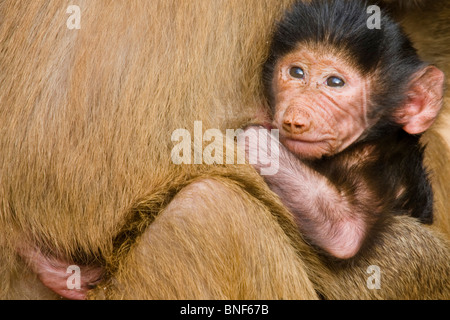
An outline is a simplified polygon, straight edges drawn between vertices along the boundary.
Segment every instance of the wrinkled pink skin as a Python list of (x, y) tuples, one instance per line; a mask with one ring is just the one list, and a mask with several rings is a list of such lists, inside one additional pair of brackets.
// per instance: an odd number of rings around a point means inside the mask
[[(367, 115), (368, 104), (367, 97), (372, 81), (361, 76), (343, 61), (335, 55), (302, 49), (286, 56), (277, 63), (273, 82), (276, 110), (273, 121), (273, 126), (280, 130), (280, 140), (289, 150), (298, 156), (305, 158), (319, 158), (325, 155), (331, 155), (339, 153), (357, 140), (370, 125)], [(337, 89), (326, 85), (327, 79), (332, 76), (336, 76), (344, 80), (345, 86)], [(300, 67), (305, 73), (304, 79), (293, 78), (289, 73), (291, 67)]]

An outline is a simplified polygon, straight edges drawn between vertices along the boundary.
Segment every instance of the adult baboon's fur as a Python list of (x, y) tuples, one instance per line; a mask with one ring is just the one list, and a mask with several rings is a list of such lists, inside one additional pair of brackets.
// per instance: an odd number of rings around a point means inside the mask
[[(393, 217), (375, 240), (373, 250), (346, 263), (329, 261), (304, 242), (292, 222), (291, 216), (250, 166), (173, 165), (171, 161), (172, 131), (185, 127), (192, 133), (195, 119), (203, 121), (203, 128), (236, 128), (254, 119), (263, 105), (260, 75), (274, 21), (292, 0), (133, 0), (19, 1), (0, 0), (0, 298), (58, 298), (44, 287), (20, 254), (26, 248), (37, 248), (43, 255), (82, 265), (97, 265), (105, 269), (105, 280), (90, 293), (89, 298), (215, 298), (238, 299), (394, 298), (450, 298), (449, 246), (445, 237), (407, 217)], [(438, 183), (449, 179), (448, 165), (430, 156), (430, 165), (435, 169), (437, 194), (442, 208), (448, 207), (448, 191)], [(366, 284), (369, 265), (378, 265), (382, 271), (382, 290), (369, 290)], [(81, 7), (81, 30), (69, 30), (66, 26), (68, 4)], [(445, 148), (436, 130), (429, 134), (430, 155), (441, 154)]]
[[(423, 59), (434, 64), (446, 73), (446, 80), (447, 88), (450, 88), (450, 2), (445, 0), (421, 0), (422, 5), (412, 10), (406, 11), (406, 13), (400, 20), (405, 30), (413, 41), (419, 53)], [(428, 145), (426, 162), (428, 166), (432, 171), (432, 177), (435, 196), (435, 214), (436, 220), (434, 226), (436, 229), (440, 229), (450, 236), (450, 184), (448, 180), (450, 176), (450, 154), (449, 150), (450, 142), (450, 95), (448, 90), (444, 100), (444, 104), (442, 112), (432, 129), (425, 134), (423, 141)]]

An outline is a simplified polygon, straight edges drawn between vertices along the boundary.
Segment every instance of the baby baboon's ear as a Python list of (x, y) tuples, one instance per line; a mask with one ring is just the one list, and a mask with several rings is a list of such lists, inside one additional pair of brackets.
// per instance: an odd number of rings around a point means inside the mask
[(443, 72), (439, 69), (433, 66), (428, 66), (417, 72), (410, 83), (407, 95), (407, 99), (395, 114), (396, 120), (399, 124), (402, 124), (405, 131), (410, 134), (420, 134), (427, 130), (434, 122), (443, 104), (444, 84), (445, 77)]

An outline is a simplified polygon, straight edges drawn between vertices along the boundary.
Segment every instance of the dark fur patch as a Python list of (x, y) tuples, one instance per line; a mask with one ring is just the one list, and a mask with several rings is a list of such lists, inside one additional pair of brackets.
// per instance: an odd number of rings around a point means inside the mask
[(400, 105), (405, 99), (404, 93), (413, 74), (425, 65), (419, 58), (411, 42), (403, 32), (401, 28), (385, 11), (381, 11), (381, 29), (368, 29), (367, 21), (371, 14), (367, 14), (367, 8), (372, 4), (367, 1), (335, 0), (317, 0), (309, 3), (296, 2), (281, 21), (277, 24), (270, 50), (270, 55), (264, 66), (263, 73), (263, 79), (266, 92), (269, 99), (269, 104), (273, 107), (272, 81), (275, 64), (282, 57), (297, 49), (299, 46), (318, 45), (336, 49), (348, 58), (350, 63), (363, 75), (371, 75), (376, 77), (377, 86), (371, 96), (373, 114), (383, 117), (383, 122), (390, 121), (389, 117), (394, 109)]

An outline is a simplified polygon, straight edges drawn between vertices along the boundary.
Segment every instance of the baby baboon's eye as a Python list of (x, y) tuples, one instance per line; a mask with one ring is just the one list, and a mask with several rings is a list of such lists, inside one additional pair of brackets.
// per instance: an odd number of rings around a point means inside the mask
[(290, 76), (297, 79), (303, 79), (304, 77), (304, 70), (299, 67), (292, 67), (289, 71)]
[(343, 87), (345, 84), (344, 80), (341, 79), (341, 78), (334, 76), (330, 77), (329, 77), (326, 82), (327, 86), (335, 88)]

